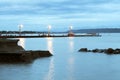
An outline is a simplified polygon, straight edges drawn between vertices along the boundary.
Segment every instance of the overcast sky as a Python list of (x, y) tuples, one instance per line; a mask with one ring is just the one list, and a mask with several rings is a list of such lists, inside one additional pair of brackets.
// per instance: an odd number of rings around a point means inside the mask
[(18, 26), (19, 24), (23, 24), (24, 25), (23, 30), (43, 30), (47, 29), (47, 25), (51, 25), (53, 29), (59, 29), (64, 30), (68, 29), (68, 27), (72, 25), (74, 29), (89, 28), (95, 28), (110, 27), (119, 28), (120, 26), (120, 0), (0, 0), (0, 26), (1, 30), (18, 30)]

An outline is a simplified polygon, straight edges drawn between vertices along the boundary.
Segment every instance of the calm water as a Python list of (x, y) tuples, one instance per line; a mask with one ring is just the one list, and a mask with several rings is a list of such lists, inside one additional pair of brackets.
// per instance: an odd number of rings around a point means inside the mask
[(99, 48), (110, 48), (108, 47), (115, 48), (120, 48), (120, 34), (101, 34), (104, 36), (100, 37), (89, 37), (69, 38), (39, 38), (31, 39), (33, 38), (27, 39), (20, 39), (19, 45), (21, 45), (27, 50), (50, 50), (51, 54), (52, 52), (54, 56), (47, 58), (42, 58), (38, 59), (33, 62), (29, 64), (0, 64), (0, 80), (120, 80), (120, 55), (110, 55), (102, 54), (86, 53), (78, 52), (79, 49), (83, 47), (86, 47), (90, 49)]

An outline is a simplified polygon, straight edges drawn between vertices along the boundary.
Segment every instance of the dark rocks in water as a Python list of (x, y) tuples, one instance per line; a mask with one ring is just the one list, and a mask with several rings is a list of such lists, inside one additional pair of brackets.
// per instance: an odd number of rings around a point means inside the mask
[(53, 55), (48, 51), (42, 51), (38, 50), (36, 51), (23, 51), (21, 56), (21, 60), (24, 62), (30, 62), (35, 59), (38, 58), (45, 57), (49, 57)]
[(105, 50), (105, 53), (109, 54), (113, 54), (115, 50), (111, 48), (109, 48)]
[(120, 48), (119, 50), (118, 48), (114, 50), (114, 54), (120, 54)]
[(93, 48), (92, 52), (96, 53), (101, 51), (98, 49), (94, 49)]
[(87, 52), (100, 53), (113, 54), (120, 54), (120, 49), (119, 48), (115, 49), (111, 48), (105, 49), (95, 49), (89, 50), (86, 48), (82, 48), (78, 51), (81, 52)]
[(48, 51), (20, 51), (22, 52), (17, 53), (19, 52), (15, 53), (8, 53), (10, 52), (6, 53), (0, 53), (0, 63), (14, 63), (27, 62), (25, 63), (31, 62), (35, 59), (37, 58), (46, 57), (52, 56), (52, 54)]
[(82, 48), (78, 51), (83, 52), (88, 52), (88, 49), (86, 48)]

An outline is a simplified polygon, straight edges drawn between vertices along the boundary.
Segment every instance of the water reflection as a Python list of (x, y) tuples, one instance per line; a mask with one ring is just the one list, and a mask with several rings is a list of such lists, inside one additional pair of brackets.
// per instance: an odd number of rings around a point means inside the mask
[(68, 70), (69, 74), (68, 75), (68, 80), (74, 80), (74, 58), (72, 57), (71, 56), (68, 60), (68, 67), (69, 65)]
[(53, 38), (47, 38), (47, 47), (50, 52), (53, 53)]
[(54, 70), (54, 58), (51, 58), (50, 63), (49, 70), (46, 76), (45, 75), (45, 80), (54, 80), (55, 73)]
[[(47, 75), (45, 76), (45, 80), (54, 80), (54, 57), (52, 57), (50, 61), (49, 69)], [(51, 53), (55, 53), (53, 51), (53, 38), (46, 38), (47, 40), (47, 48)]]
[(73, 52), (74, 50), (74, 38), (73, 37), (69, 37), (69, 42), (70, 52)]
[(25, 38), (19, 38), (19, 40), (18, 45), (23, 46), (21, 47), (25, 48)]

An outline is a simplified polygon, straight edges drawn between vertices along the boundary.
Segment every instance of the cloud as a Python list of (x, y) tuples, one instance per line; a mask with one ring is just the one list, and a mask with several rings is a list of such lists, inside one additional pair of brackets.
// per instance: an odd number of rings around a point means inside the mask
[(32, 1), (32, 0), (31, 1), (27, 0), (17, 0), (19, 1), (13, 0), (14, 1), (5, 0), (0, 3), (0, 14), (3, 15), (21, 15), (19, 14), (23, 15), (25, 14), (29, 15), (33, 14), (31, 15), (59, 15), (63, 14), (62, 15), (66, 14), (87, 13), (95, 13), (99, 12), (103, 13), (108, 12), (119, 11), (119, 7), (120, 7), (118, 3), (116, 7), (116, 3), (112, 3), (115, 1), (103, 0), (82, 0), (78, 1), (68, 0), (70, 1), (64, 0), (60, 1), (56, 0), (39, 0), (41, 1), (36, 0)]
[(80, 22), (84, 23), (88, 22), (88, 21), (92, 23), (93, 21), (93, 24), (100, 21), (102, 24), (102, 21), (112, 22), (112, 21), (114, 22), (118, 20), (119, 20), (120, 16), (119, 17), (120, 11), (120, 1), (118, 0), (75, 0), (77, 1), (73, 0), (0, 0), (0, 18), (1, 24), (5, 21), (6, 23), (6, 21), (12, 24), (12, 23), (16, 24), (20, 23), (31, 24), (44, 24), (44, 25), (48, 24), (52, 24), (57, 25), (65, 23), (64, 24), (64, 25), (73, 24), (77, 24)]

